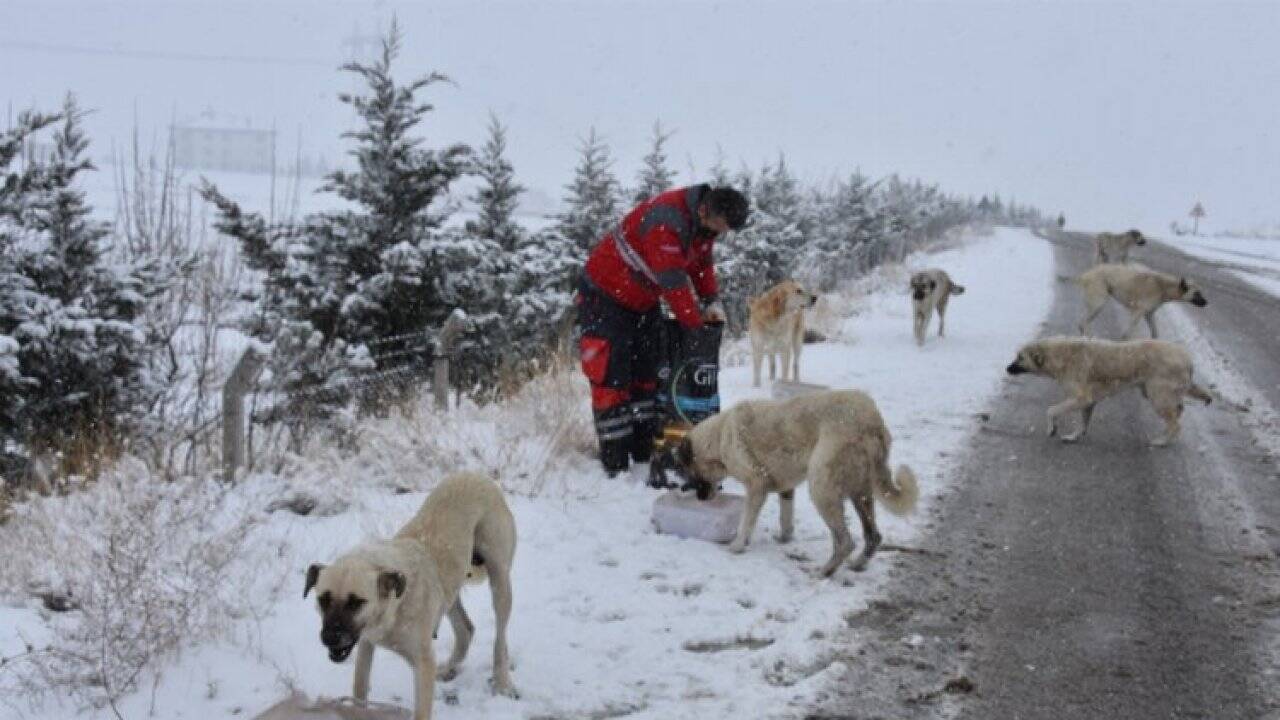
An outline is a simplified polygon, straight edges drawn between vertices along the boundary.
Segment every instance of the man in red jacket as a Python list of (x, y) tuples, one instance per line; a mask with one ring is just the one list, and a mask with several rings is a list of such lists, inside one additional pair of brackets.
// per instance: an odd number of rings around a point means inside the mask
[(664, 299), (679, 322), (687, 328), (700, 327), (704, 320), (724, 320), (723, 306), (715, 299), (718, 291), (712, 256), (714, 240), (725, 232), (742, 228), (750, 211), (747, 199), (733, 188), (714, 188), (705, 184), (667, 191), (639, 204), (605, 235), (589, 256), (576, 300), (582, 335), (580, 346), (582, 368), (591, 385), (592, 405), (602, 464), (611, 478), (634, 462), (648, 462), (661, 417), (654, 401), (657, 388), (659, 299)]

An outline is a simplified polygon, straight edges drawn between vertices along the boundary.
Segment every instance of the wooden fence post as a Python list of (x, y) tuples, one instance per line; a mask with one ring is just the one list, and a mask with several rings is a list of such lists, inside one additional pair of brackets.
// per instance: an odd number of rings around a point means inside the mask
[(222, 392), (223, 440), (222, 446), (223, 458), (224, 482), (234, 483), (236, 470), (245, 465), (245, 440), (246, 436), (243, 400), (255, 381), (266, 358), (251, 345), (244, 352), (224, 384)]
[(559, 321), (557, 331), (557, 352), (563, 360), (570, 361), (575, 355), (573, 341), (573, 337), (577, 321), (577, 307), (571, 304), (563, 313)]
[(465, 314), (459, 309), (455, 309), (450, 315), (441, 329), (436, 344), (436, 353), (433, 366), (434, 375), (432, 385), (432, 390), (436, 409), (447, 410), (448, 406), (448, 391), (450, 382), (449, 363), (449, 357), (454, 350), (454, 345), (464, 326), (465, 320)]

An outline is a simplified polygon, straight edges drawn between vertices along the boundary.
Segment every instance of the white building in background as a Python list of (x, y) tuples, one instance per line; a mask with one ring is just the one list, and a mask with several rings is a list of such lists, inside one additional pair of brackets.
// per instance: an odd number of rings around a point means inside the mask
[(207, 109), (196, 117), (171, 125), (171, 139), (174, 162), (179, 168), (213, 171), (227, 171), (257, 173), (270, 173), (276, 170), (276, 129), (253, 128), (248, 118), (238, 119), (218, 114), (211, 109)]

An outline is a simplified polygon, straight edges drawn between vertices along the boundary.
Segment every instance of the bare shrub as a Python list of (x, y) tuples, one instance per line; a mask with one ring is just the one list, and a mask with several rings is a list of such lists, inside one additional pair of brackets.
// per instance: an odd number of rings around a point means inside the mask
[(574, 364), (558, 360), (500, 402), (479, 404), (465, 397), (446, 412), (436, 408), (424, 386), (416, 397), (389, 408), (385, 417), (366, 417), (359, 425), (360, 443), (353, 451), (345, 452), (314, 438), (295, 455), (276, 445), (278, 455), (258, 459), (259, 464), (277, 467), (287, 490), (272, 503), (272, 509), (304, 510), (308, 514), (332, 514), (344, 511), (359, 494), (351, 490), (357, 482), (399, 493), (430, 490), (443, 475), (464, 469), (486, 473), (511, 493), (535, 497), (554, 488), (570, 496), (582, 490), (552, 481), (574, 475), (566, 471), (574, 463), (587, 460), (595, 445), (588, 400), (588, 385)]
[(69, 697), (82, 705), (112, 705), (148, 677), (158, 677), (163, 666), (185, 647), (220, 635), (234, 620), (267, 608), (279, 586), (264, 587), (264, 574), (229, 571), (234, 563), (258, 561), (251, 551), (262, 551), (253, 542), (261, 514), (243, 492), (231, 495), (214, 482), (191, 479), (176, 483), (154, 482), (141, 462), (125, 460), (90, 486), (62, 497), (36, 498), (12, 507), (9, 522), (0, 527), (0, 542), (6, 549), (6, 562), (0, 569), (0, 585), (7, 593), (57, 597), (64, 612), (48, 616), (48, 641), (0, 664), (0, 693), (37, 703), (49, 697)]

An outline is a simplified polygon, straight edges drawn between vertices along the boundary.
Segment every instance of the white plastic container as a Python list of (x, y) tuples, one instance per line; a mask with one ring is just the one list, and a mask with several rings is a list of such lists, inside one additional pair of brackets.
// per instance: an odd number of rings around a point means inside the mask
[(392, 705), (376, 702), (362, 702), (349, 698), (330, 699), (322, 697), (312, 702), (305, 694), (296, 692), (289, 697), (256, 716), (253, 720), (410, 720), (412, 714), (409, 710)]
[(715, 498), (705, 501), (698, 500), (694, 494), (670, 490), (655, 499), (652, 512), (652, 521), (658, 533), (725, 544), (735, 538), (744, 508), (744, 496), (721, 492)]

